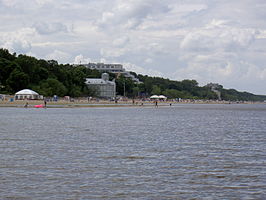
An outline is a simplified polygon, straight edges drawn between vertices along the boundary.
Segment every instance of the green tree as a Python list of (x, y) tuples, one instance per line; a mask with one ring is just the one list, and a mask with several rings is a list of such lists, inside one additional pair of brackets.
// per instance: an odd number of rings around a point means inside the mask
[(163, 92), (163, 96), (164, 95), (168, 98), (172, 99), (179, 98), (180, 98), (184, 95), (181, 95), (181, 92), (174, 89), (167, 89)]
[(6, 85), (6, 81), (9, 77), (11, 72), (16, 68), (19, 66), (15, 63), (8, 60), (4, 58), (0, 58), (0, 77), (1, 85), (2, 83), (5, 87)]
[(0, 49), (0, 58), (3, 58), (7, 60), (12, 61), (16, 58), (16, 53), (12, 54), (11, 55), (7, 49)]
[(153, 85), (152, 88), (151, 94), (154, 95), (160, 95), (161, 94), (161, 90), (159, 86), (155, 85)]
[(46, 96), (54, 96), (52, 95), (64, 96), (66, 94), (67, 90), (63, 84), (59, 81), (56, 79), (52, 78), (48, 78), (47, 80), (41, 82), (40, 86), (41, 94), (45, 95)]
[(75, 85), (71, 85), (71, 88), (69, 88), (68, 93), (70, 96), (75, 97), (79, 97), (83, 95), (82, 88), (79, 86)]
[(29, 76), (25, 73), (18, 67), (19, 68), (16, 68), (11, 72), (9, 77), (6, 82), (7, 82), (7, 86), (10, 88), (11, 88), (12, 93), (22, 89), (27, 88), (27, 87), (29, 83)]
[(147, 76), (144, 81), (145, 91), (147, 94), (151, 94), (153, 85), (153, 82), (151, 78), (147, 78)]
[(186, 80), (188, 79), (184, 80), (181, 82), (183, 89), (184, 90), (185, 90), (189, 91), (194, 89), (198, 86), (198, 82), (195, 80)]
[(133, 87), (132, 91), (133, 97), (138, 97), (140, 92), (140, 91), (139, 87), (135, 87), (137, 86)]
[(15, 61), (21, 68), (23, 72), (27, 74), (29, 77), (30, 83), (39, 84), (37, 83), (41, 80), (39, 70), (38, 62), (36, 58), (25, 55), (19, 55)]

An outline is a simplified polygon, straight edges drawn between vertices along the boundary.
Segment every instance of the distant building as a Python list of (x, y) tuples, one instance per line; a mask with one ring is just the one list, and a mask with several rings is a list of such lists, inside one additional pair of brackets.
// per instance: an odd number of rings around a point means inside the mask
[(86, 82), (85, 82), (89, 89), (93, 90), (96, 94), (98, 97), (105, 98), (115, 98), (116, 96), (116, 85), (115, 81), (109, 81), (109, 74), (105, 73), (103, 73), (101, 79), (89, 78), (86, 79)]
[(95, 69), (101, 71), (109, 72), (114, 73), (121, 73), (125, 72), (125, 68), (124, 70), (123, 65), (119, 64), (112, 64), (96, 63), (90, 63), (86, 64), (81, 64), (91, 69)]
[(218, 97), (218, 100), (221, 100), (221, 92), (218, 90), (223, 88), (222, 87), (222, 86), (217, 83), (209, 83), (205, 86), (208, 87), (212, 90), (211, 91), (215, 92)]
[(100, 71), (105, 72), (113, 73), (118, 75), (122, 74), (123, 75), (127, 78), (133, 79), (132, 80), (136, 83), (141, 83), (138, 78), (137, 78), (132, 74), (124, 69), (122, 64), (113, 64), (95, 63), (89, 63), (87, 64), (82, 64), (82, 65), (87, 67), (91, 69), (95, 69)]

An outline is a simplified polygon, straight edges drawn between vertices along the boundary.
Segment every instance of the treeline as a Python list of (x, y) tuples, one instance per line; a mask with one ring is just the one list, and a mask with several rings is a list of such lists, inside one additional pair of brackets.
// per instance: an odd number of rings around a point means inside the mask
[(170, 98), (194, 99), (216, 99), (218, 98), (216, 94), (210, 90), (210, 88), (198, 86), (198, 82), (195, 80), (171, 81), (173, 80), (171, 80), (158, 77), (152, 77), (140, 75), (138, 75), (139, 80), (144, 83), (143, 84), (143, 88), (146, 94), (162, 94)]
[[(210, 87), (206, 86), (202, 87), (199, 86), (197, 80), (189, 80), (175, 81), (158, 77), (153, 77), (138, 75), (133, 72), (131, 73), (135, 75), (139, 78), (139, 80), (143, 82), (142, 92), (152, 95), (153, 94), (162, 94), (170, 98), (194, 99), (214, 100), (218, 99), (218, 95), (212, 91)], [(266, 95), (255, 95), (251, 93), (245, 92), (240, 92), (236, 90), (232, 89), (224, 89), (222, 85), (219, 85), (219, 90), (222, 100), (233, 101), (262, 101), (266, 100)]]
[[(49, 60), (37, 59), (32, 56), (11, 54), (7, 49), (0, 49), (0, 93), (5, 94), (13, 94), (22, 89), (29, 88), (45, 96), (51, 96), (55, 95), (62, 96), (80, 97), (85, 96), (96, 96), (95, 92), (88, 89), (85, 83), (85, 78), (97, 78), (101, 77), (101, 72), (89, 69), (83, 66), (75, 66), (67, 64), (58, 64), (58, 62), (54, 60)], [(209, 87), (199, 87), (197, 80), (191, 80), (175, 81), (158, 77), (152, 77), (131, 72), (133, 74), (143, 83), (135, 84), (131, 79), (127, 78), (122, 75), (118, 76), (114, 74), (110, 74), (110, 80), (115, 79), (117, 86), (117, 95), (125, 96), (133, 98), (144, 98), (154, 94), (162, 94), (170, 98), (195, 99), (218, 99), (217, 94), (212, 91)], [(266, 99), (266, 96), (252, 94), (245, 92), (239, 92), (233, 89), (227, 90), (222, 88), (222, 85), (220, 88), (221, 96), (223, 100), (242, 100), (261, 101)]]
[[(158, 77), (152, 77), (140, 75), (136, 76), (143, 82), (144, 86), (144, 91), (149, 94), (162, 94), (170, 98), (194, 99), (201, 99), (214, 100), (218, 99), (218, 95), (212, 91), (210, 87), (206, 86), (200, 87), (196, 80), (189, 80), (175, 81)], [(222, 100), (231, 101), (262, 101), (266, 100), (266, 95), (255, 95), (251, 93), (245, 92), (240, 92), (234, 89), (224, 89), (222, 85), (219, 85), (218, 90), (220, 94)], [(132, 74), (136, 75), (133, 71)]]
[(16, 92), (22, 89), (28, 88), (33, 90), (45, 96), (51, 96), (55, 95), (62, 96), (68, 95), (73, 97), (86, 96), (90, 95), (90, 91), (88, 89), (85, 84), (86, 77), (95, 77), (95, 78), (100, 76), (100, 72), (96, 70), (91, 70), (85, 67), (80, 66), (74, 67), (68, 64), (64, 65), (62, 64), (58, 64), (57, 61), (51, 60), (46, 61), (42, 59), (37, 59), (33, 57), (25, 55), (21, 55), (11, 54), (5, 49), (0, 49), (0, 93), (14, 94)]

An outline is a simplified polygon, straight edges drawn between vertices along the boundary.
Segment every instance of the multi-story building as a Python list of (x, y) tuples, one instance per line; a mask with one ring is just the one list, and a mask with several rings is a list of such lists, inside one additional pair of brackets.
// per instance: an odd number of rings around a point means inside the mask
[(115, 81), (109, 81), (109, 74), (105, 73), (103, 73), (101, 79), (89, 78), (87, 78), (85, 82), (89, 89), (91, 89), (94, 93), (95, 91), (95, 95), (102, 98), (115, 98), (116, 96), (116, 85)]
[(130, 78), (136, 83), (141, 83), (138, 78), (137, 78), (132, 74), (124, 69), (122, 64), (113, 64), (95, 63), (90, 63), (86, 64), (81, 64), (91, 69), (95, 69), (103, 72), (107, 72), (117, 74), (117, 75), (120, 74), (124, 75), (126, 78)]
[(82, 64), (85, 66), (91, 69), (95, 69), (101, 71), (109, 72), (114, 73), (121, 73), (125, 72), (125, 68), (124, 70), (123, 65), (119, 64), (112, 64), (96, 63), (90, 63), (86, 64)]

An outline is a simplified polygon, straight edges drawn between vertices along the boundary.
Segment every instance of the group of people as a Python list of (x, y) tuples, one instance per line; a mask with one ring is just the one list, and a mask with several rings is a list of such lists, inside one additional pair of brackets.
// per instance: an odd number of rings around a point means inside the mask
[[(47, 101), (48, 100), (44, 99), (44, 104), (36, 105), (33, 107), (40, 108), (47, 108)], [(27, 101), (24, 106), (24, 108), (28, 108), (29, 107), (29, 103)]]

